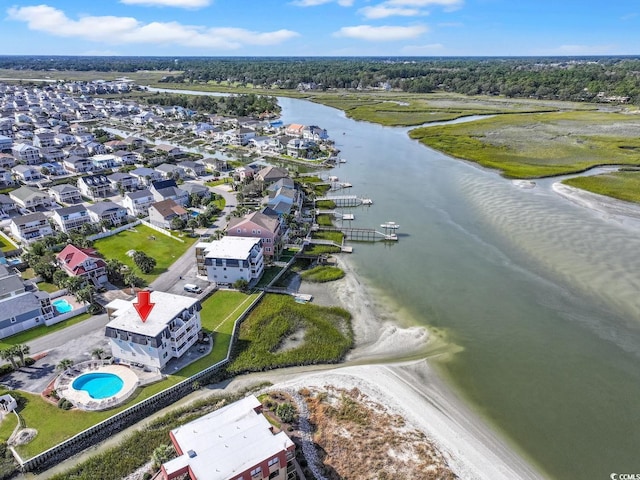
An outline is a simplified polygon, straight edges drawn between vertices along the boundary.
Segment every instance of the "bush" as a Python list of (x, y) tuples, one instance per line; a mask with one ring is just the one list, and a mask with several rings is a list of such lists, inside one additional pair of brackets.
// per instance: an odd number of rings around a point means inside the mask
[(65, 398), (60, 398), (57, 405), (58, 407), (64, 410), (68, 410), (72, 408), (74, 406)]
[(302, 273), (301, 276), (303, 280), (314, 282), (322, 283), (337, 280), (342, 278), (345, 276), (345, 272), (338, 267), (326, 266), (318, 266)]
[(12, 365), (8, 364), (2, 364), (4, 365), (0, 365), (0, 375), (4, 375), (10, 373), (14, 371)]
[(276, 409), (276, 413), (283, 423), (290, 423), (295, 420), (296, 412), (295, 408), (289, 403), (280, 403)]

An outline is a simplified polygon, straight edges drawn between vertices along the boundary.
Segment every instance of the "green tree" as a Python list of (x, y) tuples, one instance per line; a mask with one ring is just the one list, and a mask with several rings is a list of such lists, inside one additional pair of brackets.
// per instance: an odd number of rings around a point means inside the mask
[(94, 348), (91, 353), (92, 357), (93, 357), (100, 360), (104, 354), (105, 353), (103, 349), (101, 348)]
[(199, 227), (198, 226), (198, 222), (197, 219), (192, 217), (187, 222), (187, 229), (188, 227), (191, 231), (191, 233), (194, 233), (195, 228)]
[(83, 287), (75, 292), (75, 296), (78, 302), (85, 303), (91, 303), (93, 296), (95, 292), (95, 287), (92, 283), (88, 283)]
[(294, 407), (289, 403), (284, 402), (278, 405), (276, 409), (276, 413), (281, 420), (286, 423), (290, 423), (294, 421), (296, 416), (296, 411)]
[(143, 273), (147, 274), (151, 272), (155, 267), (157, 262), (155, 258), (148, 256), (145, 252), (139, 251), (135, 251), (133, 258), (134, 262)]
[(65, 287), (70, 293), (74, 295), (84, 287), (86, 281), (83, 277), (77, 276), (69, 277), (65, 283)]
[(186, 222), (182, 219), (179, 217), (174, 217), (171, 221), (170, 226), (172, 230), (181, 230), (185, 228)]
[(60, 288), (64, 288), (65, 285), (69, 277), (66, 272), (65, 272), (61, 270), (56, 270), (53, 275), (52, 280), (53, 283)]
[(142, 287), (145, 283), (143, 279), (137, 276), (134, 272), (130, 271), (128, 271), (124, 276), (123, 280), (124, 282), (127, 286), (138, 287)]
[(14, 369), (15, 370), (19, 369), (15, 359), (15, 351), (11, 348), (8, 348), (0, 350), (0, 358), (1, 358), (6, 361), (9, 361)]
[(30, 348), (28, 345), (24, 344), (19, 344), (12, 347), (12, 349), (19, 358), (20, 365), (23, 366), (25, 365), (25, 356), (29, 354), (30, 352)]
[(246, 291), (249, 285), (247, 280), (243, 279), (239, 279), (234, 282), (233, 287), (238, 290), (242, 291)]
[(66, 370), (72, 366), (74, 365), (74, 361), (70, 359), (66, 358), (64, 358), (58, 363), (56, 367), (57, 369), (62, 371)]
[(122, 284), (124, 279), (124, 275), (125, 265), (120, 261), (116, 259), (106, 259), (106, 269), (107, 277), (110, 282), (114, 284)]

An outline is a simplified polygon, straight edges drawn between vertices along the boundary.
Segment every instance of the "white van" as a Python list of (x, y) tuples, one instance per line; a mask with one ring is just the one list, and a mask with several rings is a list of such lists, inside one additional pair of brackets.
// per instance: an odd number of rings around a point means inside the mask
[(200, 294), (202, 291), (202, 289), (196, 285), (194, 284), (185, 284), (184, 286), (184, 290), (188, 292)]

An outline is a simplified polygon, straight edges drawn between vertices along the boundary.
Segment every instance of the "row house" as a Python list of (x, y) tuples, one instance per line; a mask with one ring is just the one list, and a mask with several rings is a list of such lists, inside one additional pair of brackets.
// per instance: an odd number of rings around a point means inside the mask
[(127, 219), (127, 208), (110, 201), (101, 201), (87, 207), (92, 221), (96, 223), (105, 222), (112, 226), (118, 225)]
[(36, 212), (36, 213), (15, 217), (11, 221), (10, 226), (10, 230), (15, 239), (28, 243), (53, 234), (53, 230), (46, 216), (41, 212)]
[[(39, 168), (40, 168), (41, 174), (49, 176), (57, 176), (66, 175), (68, 172), (64, 168), (62, 164), (58, 162), (48, 162), (41, 164)], [(42, 173), (45, 168), (48, 170), (48, 173)]]
[(131, 191), (136, 189), (138, 185), (138, 180), (133, 176), (126, 173), (117, 172), (107, 176), (108, 179), (111, 184), (112, 191), (118, 192), (121, 188), (125, 191)]
[(163, 180), (163, 181), (152, 182), (150, 190), (157, 202), (164, 200), (170, 199), (183, 206), (187, 204), (189, 197), (187, 192), (179, 188), (174, 180)]
[(191, 161), (183, 161), (178, 163), (178, 167), (179, 167), (183, 170), (185, 175), (191, 177), (196, 178), (205, 174), (205, 166), (201, 162)]
[(144, 189), (126, 193), (123, 200), (123, 205), (132, 216), (136, 217), (142, 215), (147, 216), (148, 214), (149, 208), (155, 201), (152, 193), (148, 189)]
[(0, 167), (3, 168), (9, 168), (13, 167), (16, 163), (15, 159), (12, 154), (6, 153), (0, 153)]
[(59, 133), (54, 136), (54, 142), (55, 146), (59, 147), (63, 147), (74, 144), (76, 140), (74, 136), (70, 134), (66, 133)]
[(138, 156), (136, 153), (122, 150), (115, 151), (113, 154), (116, 159), (116, 164), (127, 165), (132, 165), (138, 160)]
[(62, 161), (65, 157), (64, 153), (58, 148), (54, 147), (44, 147), (40, 149), (40, 156), (42, 161), (47, 162), (55, 162)]
[(139, 185), (151, 186), (153, 182), (160, 181), (163, 179), (161, 173), (153, 169), (145, 167), (141, 167), (133, 170), (128, 173), (136, 179)]
[(93, 168), (93, 162), (89, 159), (85, 157), (72, 156), (63, 160), (64, 169), (72, 173), (82, 173), (91, 172)]
[(0, 135), (0, 153), (7, 153), (11, 152), (13, 145), (13, 138), (5, 135)]
[(51, 206), (53, 202), (50, 196), (36, 188), (25, 186), (21, 186), (21, 187), (10, 192), (9, 195), (20, 207), (27, 209), (42, 207), (47, 208)]
[(117, 166), (116, 157), (111, 154), (97, 154), (90, 157), (92, 162), (94, 171), (99, 171), (111, 169)]
[(35, 133), (33, 137), (33, 146), (40, 148), (51, 147), (55, 147), (55, 136), (53, 132), (41, 132), (39, 133)]
[(12, 171), (1, 168), (0, 169), (0, 186), (4, 188), (14, 185), (15, 182), (13, 176)]
[(89, 175), (78, 179), (77, 185), (82, 195), (87, 197), (95, 201), (95, 200), (107, 197), (112, 195), (111, 184), (105, 175)]
[(0, 264), (0, 290), (3, 294), (0, 298), (0, 338), (4, 338), (21, 332), (39, 325), (43, 325), (45, 321), (54, 317), (55, 312), (50, 300), (49, 294), (45, 292), (28, 290), (24, 281), (15, 272)]
[(83, 205), (72, 205), (74, 206), (65, 207), (54, 210), (52, 218), (53, 220), (59, 227), (62, 232), (67, 233), (71, 231), (80, 229), (84, 225), (92, 222), (86, 207)]
[(172, 221), (177, 218), (187, 222), (189, 214), (183, 207), (170, 198), (169, 199), (154, 203), (150, 206), (148, 211), (149, 215), (149, 222), (154, 225), (163, 228), (170, 229)]
[(68, 204), (72, 204), (81, 203), (82, 199), (80, 191), (77, 187), (69, 184), (61, 184), (53, 186), (49, 189), (49, 192), (54, 199), (59, 203)]
[(81, 145), (76, 145), (74, 144), (69, 146), (62, 149), (65, 156), (67, 157), (71, 157), (88, 158), (90, 154), (87, 148)]
[(17, 165), (11, 169), (16, 179), (26, 183), (38, 181), (42, 178), (40, 171), (33, 167), (28, 165)]
[(20, 162), (30, 165), (36, 164), (40, 163), (40, 150), (37, 148), (31, 145), (23, 143), (17, 143), (12, 148), (12, 153), (15, 159)]
[(0, 213), (6, 215), (10, 212), (13, 212), (17, 210), (17, 207), (15, 201), (5, 194), (0, 194)]

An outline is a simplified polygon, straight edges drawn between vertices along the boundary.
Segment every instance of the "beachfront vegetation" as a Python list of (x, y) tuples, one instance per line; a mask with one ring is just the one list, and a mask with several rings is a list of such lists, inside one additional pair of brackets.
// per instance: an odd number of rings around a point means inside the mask
[[(186, 235), (181, 237), (183, 242), (160, 233), (144, 225), (138, 225), (134, 229), (126, 230), (115, 235), (94, 241), (94, 246), (106, 259), (116, 259), (126, 265), (137, 275), (148, 283), (154, 280), (174, 262), (197, 240)], [(138, 267), (133, 258), (126, 254), (132, 250), (144, 252), (149, 256), (154, 258), (157, 262), (149, 273), (143, 273)]]
[(567, 185), (589, 191), (597, 194), (609, 196), (621, 200), (631, 202), (640, 203), (640, 171), (621, 171), (592, 176), (576, 177), (562, 181)]
[(425, 144), (455, 157), (476, 162), (483, 166), (500, 170), (505, 176), (515, 178), (533, 178), (579, 172), (597, 165), (623, 164), (640, 165), (640, 139), (636, 136), (640, 125), (640, 119), (633, 116), (616, 113), (594, 112), (562, 112), (530, 115), (502, 115), (470, 123), (419, 128), (410, 132), (411, 137), (419, 140)]
[[(244, 321), (241, 328), (235, 357), (228, 369), (232, 374), (249, 371), (259, 371), (286, 366), (336, 362), (341, 360), (353, 344), (353, 335), (350, 322), (351, 316), (346, 310), (336, 307), (323, 307), (312, 304), (298, 304), (292, 297), (283, 295), (266, 295), (263, 300)], [(286, 340), (301, 335), (302, 341), (291, 348), (286, 348)]]
[(328, 266), (317, 266), (309, 270), (302, 272), (301, 275), (302, 279), (307, 281), (321, 283), (333, 281), (343, 278), (345, 276), (345, 272), (338, 267)]

